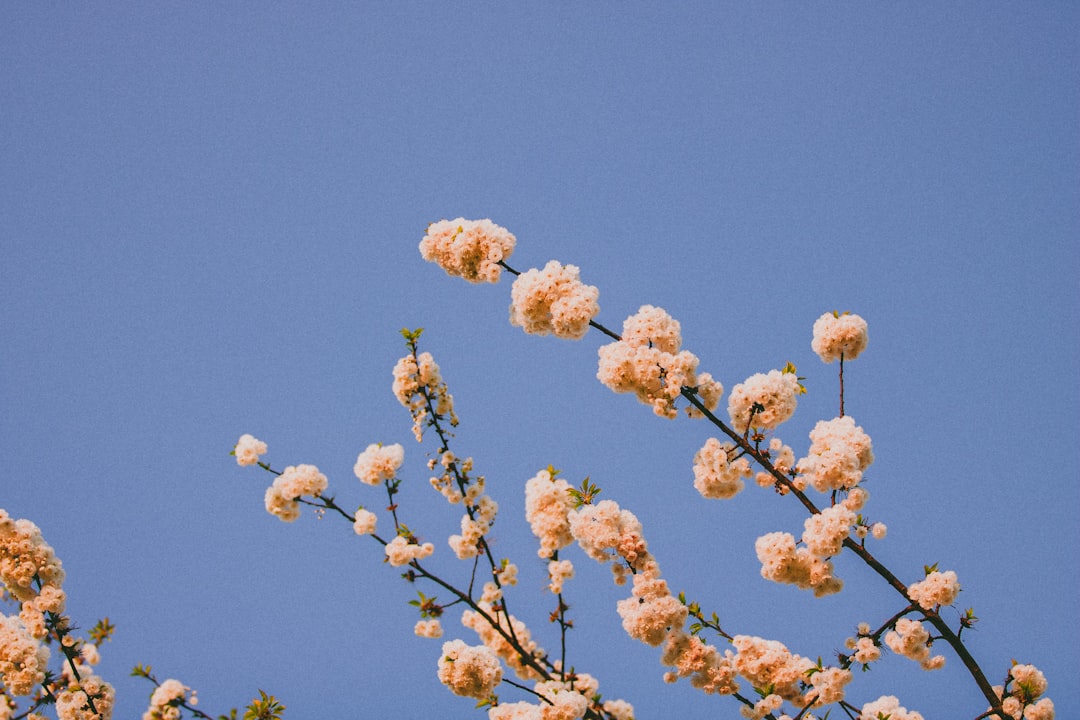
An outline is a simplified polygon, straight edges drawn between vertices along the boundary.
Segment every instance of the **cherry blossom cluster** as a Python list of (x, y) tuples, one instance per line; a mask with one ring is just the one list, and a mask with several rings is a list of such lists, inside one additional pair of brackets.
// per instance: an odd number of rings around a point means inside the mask
[(797, 397), (801, 390), (797, 377), (794, 372), (774, 370), (767, 373), (757, 373), (734, 387), (728, 401), (728, 411), (732, 427), (739, 432), (746, 432), (750, 427), (762, 430), (772, 430), (792, 416), (797, 406)]
[(564, 479), (553, 477), (551, 468), (539, 472), (525, 483), (526, 518), (534, 535), (538, 538), (540, 545), (538, 553), (541, 558), (551, 558), (555, 552), (573, 542), (568, 516), (574, 506), (570, 486)]
[(1008, 679), (1004, 686), (994, 686), (994, 691), (998, 698), (1002, 700), (1002, 708), (1006, 714), (1017, 720), (1054, 720), (1054, 705), (1050, 698), (1041, 697), (1046, 691), (1048, 684), (1044, 674), (1031, 664), (1015, 664), (1010, 668)]
[[(708, 373), (696, 374), (699, 360), (693, 353), (681, 349), (681, 324), (662, 309), (649, 305), (642, 305), (638, 312), (624, 320), (621, 340), (602, 346), (599, 350), (598, 380), (617, 393), (634, 393), (640, 402), (651, 406), (656, 415), (674, 419), (677, 414), (675, 405), (684, 387), (695, 388), (699, 399), (710, 411), (716, 408), (723, 393), (723, 386)], [(689, 407), (687, 411), (691, 417), (701, 416), (697, 408)]]
[(511, 233), (487, 219), (473, 220), (458, 218), (453, 220), (444, 220), (430, 224), (419, 246), (422, 257), (427, 261), (436, 263), (450, 275), (460, 277), (472, 283), (488, 282), (494, 283), (499, 280), (501, 273), (499, 262), (510, 257), (517, 241)]
[(881, 655), (880, 647), (873, 637), (868, 623), (859, 623), (857, 637), (849, 638), (845, 641), (845, 647), (852, 652), (849, 657), (853, 662), (867, 665), (880, 659)]
[(569, 514), (572, 535), (582, 549), (592, 558), (602, 563), (611, 562), (617, 584), (625, 583), (627, 571), (633, 573), (632, 596), (617, 603), (617, 610), (629, 635), (651, 646), (664, 645), (661, 661), (666, 666), (674, 668), (665, 675), (666, 680), (673, 682), (680, 677), (690, 677), (692, 685), (707, 693), (730, 694), (738, 688), (733, 680), (735, 673), (729, 657), (685, 632), (684, 627), (688, 614), (686, 605), (671, 595), (666, 582), (660, 578), (659, 566), (647, 548), (638, 519), (629, 511), (621, 509), (614, 501), (607, 500), (593, 505), (584, 505)]
[(874, 701), (863, 705), (858, 720), (880, 720), (885, 717), (891, 720), (924, 720), (922, 715), (915, 711), (909, 711), (899, 704), (899, 700), (894, 696), (883, 696)]
[(434, 551), (434, 546), (431, 542), (423, 543), (417, 542), (415, 538), (398, 535), (387, 543), (384, 550), (387, 560), (391, 566), (396, 567), (407, 565), (411, 562), (429, 557)]
[[(110, 720), (114, 703), (114, 688), (92, 672), (100, 658), (96, 644), (87, 644), (73, 635), (70, 619), (63, 614), (67, 598), (62, 587), (65, 575), (61, 562), (50, 545), (46, 543), (37, 525), (27, 519), (14, 519), (4, 509), (0, 509), (0, 600), (9, 599), (20, 604), (20, 612), (16, 617), (0, 613), (0, 717), (12, 717), (15, 709), (11, 698), (35, 694), (36, 704), (22, 716), (40, 718), (33, 710), (40, 706), (42, 696), (53, 698), (59, 720)], [(58, 640), (65, 663), (58, 675), (49, 672), (48, 664), (52, 653), (46, 644)]]
[(278, 476), (266, 491), (264, 499), (265, 508), (271, 514), (286, 522), (293, 522), (299, 517), (300, 511), (297, 499), (303, 496), (319, 497), (327, 487), (328, 481), (326, 476), (320, 472), (316, 466), (303, 464), (296, 466), (289, 466)]
[(236, 458), (237, 464), (241, 466), (248, 466), (257, 464), (261, 455), (267, 454), (267, 447), (266, 443), (256, 438), (250, 434), (243, 434), (235, 445), (233, 453)]
[(480, 699), (488, 699), (492, 694), (494, 689), (502, 680), (502, 666), (497, 655), (488, 646), (470, 646), (460, 639), (444, 642), (438, 664), (438, 679), (455, 694)]
[[(489, 720), (575, 720), (584, 717), (590, 707), (596, 708), (594, 698), (599, 697), (599, 683), (588, 673), (574, 673), (565, 681), (555, 679), (536, 682), (532, 690), (546, 701), (539, 704), (533, 704), (526, 702), (502, 703), (490, 709), (488, 715)], [(611, 720), (634, 720), (633, 706), (623, 700), (607, 700), (600, 707)]]
[[(461, 621), (462, 625), (475, 631), (483, 644), (489, 648), (522, 680), (541, 680), (544, 676), (537, 670), (535, 662), (546, 654), (532, 638), (531, 633), (526, 625), (515, 617), (494, 609), (491, 603), (479, 601), (476, 610), (467, 609), (462, 612)], [(515, 638), (517, 645), (526, 653), (524, 657), (506, 637)]]
[[(56, 695), (56, 710), (59, 720), (107, 720), (111, 718), (115, 700), (115, 689), (95, 674), (68, 685)], [(89, 709), (91, 697), (93, 701), (94, 710)]]
[(802, 697), (802, 683), (815, 665), (814, 661), (796, 654), (791, 653), (783, 643), (754, 636), (738, 635), (732, 639), (732, 644), (736, 651), (734, 658), (734, 665), (738, 673), (757, 688), (771, 687), (772, 693), (790, 702), (798, 702)]
[(34, 688), (44, 682), (50, 656), (49, 648), (31, 635), (19, 617), (0, 614), (0, 682), (7, 691), (15, 696), (25, 696), (33, 692)]
[(808, 478), (809, 483), (818, 491), (823, 493), (854, 488), (862, 479), (863, 474), (874, 460), (871, 439), (855, 422), (851, 416), (847, 415), (831, 420), (818, 422), (810, 433), (811, 444), (807, 456), (799, 461), (796, 470)]
[(380, 485), (389, 480), (393, 479), (404, 461), (404, 449), (399, 443), (385, 446), (381, 444), (371, 444), (362, 452), (358, 456), (354, 466), (354, 473), (361, 482), (370, 485)]
[(759, 537), (755, 543), (755, 549), (758, 560), (762, 563), (761, 576), (771, 581), (786, 584), (792, 584), (801, 589), (812, 589), (817, 597), (837, 593), (842, 587), (842, 581), (834, 576), (832, 562), (815, 555), (806, 547), (798, 547), (794, 537), (788, 532), (773, 532)]
[(955, 572), (951, 571), (941, 572), (935, 570), (927, 574), (924, 580), (911, 584), (908, 588), (908, 594), (910, 598), (925, 610), (931, 610), (940, 605), (948, 606), (954, 603), (961, 589)]
[(548, 587), (549, 591), (555, 594), (561, 593), (566, 580), (573, 578), (574, 574), (574, 568), (571, 560), (553, 560), (548, 563), (548, 573), (550, 581)]
[(434, 639), (441, 638), (444, 632), (441, 623), (438, 619), (419, 620), (414, 627), (414, 634), (419, 637)]
[[(466, 508), (467, 512), (462, 515), (460, 523), (461, 532), (450, 536), (449, 545), (459, 559), (469, 559), (477, 556), (482, 549), (481, 540), (490, 530), (494, 523), (498, 508), (498, 503), (486, 495), (481, 495), (474, 504), (467, 502)], [(473, 485), (468, 489), (477, 488), (482, 489), (483, 485)]]
[(176, 679), (167, 679), (155, 688), (151, 696), (149, 706), (142, 716), (142, 720), (177, 720), (181, 717), (180, 702), (191, 706), (197, 705), (198, 700), (196, 692)]
[(751, 477), (752, 471), (749, 459), (730, 441), (722, 442), (715, 438), (709, 438), (704, 445), (695, 455), (693, 459), (694, 486), (703, 497), (713, 499), (725, 499), (733, 497), (744, 488), (743, 478)]
[(839, 359), (846, 360), (853, 360), (867, 347), (868, 339), (866, 321), (856, 314), (832, 312), (823, 314), (814, 324), (813, 331), (812, 349), (824, 362), (829, 363)]
[(936, 670), (944, 666), (945, 657), (940, 655), (931, 656), (932, 641), (929, 633), (921, 621), (908, 618), (902, 618), (896, 621), (894, 630), (888, 632), (884, 639), (887, 646), (895, 653), (909, 658), (919, 663), (924, 670)]
[(532, 269), (517, 276), (511, 288), (510, 322), (514, 326), (520, 326), (527, 334), (550, 335), (565, 339), (581, 339), (588, 330), (590, 322), (599, 312), (599, 289), (581, 282), (579, 267), (572, 265), (564, 265), (552, 259), (541, 269)]
[(454, 413), (453, 400), (441, 375), (440, 369), (429, 352), (419, 353), (411, 353), (401, 358), (393, 369), (393, 392), (401, 404), (409, 409), (413, 419), (413, 434), (418, 442), (422, 440), (424, 424), (431, 421), (429, 413), (433, 412), (439, 416), (449, 417), (451, 425), (457, 425), (457, 419)]
[(62, 613), (67, 602), (62, 586), (65, 575), (62, 564), (55, 554), (53, 549), (44, 539), (37, 525), (26, 519), (14, 519), (4, 510), (0, 508), (0, 583), (13, 598), (21, 603), (20, 619), (30, 635), (39, 640), (47, 635), (44, 613)]

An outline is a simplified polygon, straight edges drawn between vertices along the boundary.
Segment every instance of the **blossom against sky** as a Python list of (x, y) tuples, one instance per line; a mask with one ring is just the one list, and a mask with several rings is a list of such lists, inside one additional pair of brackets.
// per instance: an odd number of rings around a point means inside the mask
[[(428, 484), (427, 458), (392, 390), (392, 368), (405, 351), (399, 328), (420, 326), (461, 416), (455, 452), (472, 458), (501, 510), (489, 537), (521, 567), (514, 597), (542, 645), (557, 642), (538, 598), (549, 581), (525, 516), (525, 482), (551, 463), (576, 485), (586, 475), (639, 519), (672, 593), (683, 589), (746, 634), (777, 638), (806, 658), (839, 649), (856, 625), (896, 611), (887, 592), (849, 561), (835, 561), (846, 590), (824, 597), (762, 579), (754, 541), (770, 532), (802, 533), (803, 515), (751, 481), (735, 499), (703, 499), (694, 486), (694, 456), (709, 438), (704, 424), (663, 418), (597, 381), (597, 350), (611, 340), (590, 330), (580, 341), (528, 336), (508, 322), (512, 278), (473, 286), (424, 262), (417, 247), (432, 221), (488, 217), (517, 237), (511, 264), (523, 272), (557, 260), (599, 291), (597, 320), (614, 329), (647, 304), (679, 320), (682, 345), (725, 389), (794, 362), (809, 391), (777, 435), (802, 458), (816, 423), (837, 416), (836, 371), (810, 348), (815, 320), (836, 309), (867, 319), (869, 344), (845, 370), (846, 409), (873, 440), (866, 513), (889, 528), (877, 545), (910, 583), (936, 561), (960, 577), (959, 606), (977, 609), (972, 651), (1003, 680), (1011, 657), (1045, 672), (1060, 718), (1080, 715), (1077, 597), (1079, 375), (1080, 159), (1079, 11), (1069, 3), (823, 7), (756, 3), (580, 4), (370, 3), (355, 5), (5, 5), (0, 13), (0, 441), (6, 462), (0, 508), (36, 522), (65, 565), (69, 612), (87, 627), (106, 614), (118, 627), (97, 671), (117, 687), (117, 718), (146, 710), (151, 686), (126, 674), (140, 661), (196, 690), (208, 713), (247, 703), (260, 687), (276, 694), (298, 719), (358, 706), (364, 716), (482, 717), (437, 681), (441, 644), (472, 632), (446, 620), (443, 640), (415, 637), (415, 595), (367, 537), (309, 513), (286, 525), (263, 509), (271, 477), (228, 456), (243, 432), (265, 441), (274, 467), (316, 465), (340, 501), (379, 506), (352, 468), (370, 444), (403, 445), (401, 507), (447, 569), (461, 566), (446, 541), (461, 519)], [(569, 642), (576, 666), (598, 677), (605, 696), (633, 701), (641, 718), (665, 717), (672, 702), (689, 718), (733, 714), (725, 701), (664, 684), (656, 651), (625, 637), (609, 572), (578, 556), (565, 589), (577, 621)], [(956, 658), (935, 674), (892, 656), (847, 689), (867, 702), (886, 692), (930, 718), (974, 715), (979, 697), (958, 681)]]

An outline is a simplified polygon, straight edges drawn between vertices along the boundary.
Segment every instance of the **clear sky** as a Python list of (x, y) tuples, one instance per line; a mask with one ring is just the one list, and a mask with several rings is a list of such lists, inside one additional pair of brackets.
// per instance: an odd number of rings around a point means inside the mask
[[(811, 323), (826, 310), (854, 310), (870, 322), (870, 348), (847, 369), (847, 409), (875, 440), (868, 514), (891, 529), (876, 551), (908, 583), (934, 561), (960, 575), (961, 603), (982, 617), (970, 646), (996, 683), (1014, 658), (1045, 670), (1060, 719), (1080, 716), (1078, 605), (1080, 218), (1080, 8), (1072, 2), (884, 3), (150, 3), (88, 4), (5, 3), (0, 10), (0, 508), (38, 523), (66, 566), (70, 613), (85, 627), (107, 614), (118, 627), (99, 670), (120, 692), (117, 718), (141, 714), (151, 687), (126, 675), (138, 661), (196, 688), (208, 713), (246, 704), (260, 687), (278, 695), (292, 718), (482, 717), (434, 677), (440, 642), (413, 637), (413, 591), (380, 561), (379, 547), (329, 517), (285, 525), (262, 510), (267, 474), (237, 467), (228, 451), (244, 431), (268, 441), (273, 465), (318, 464), (345, 506), (382, 501), (351, 475), (357, 453), (373, 441), (406, 445), (404, 519), (438, 547), (432, 565), (460, 581), (467, 573), (444, 543), (459, 515), (427, 487), (426, 457), (390, 391), (390, 368), (405, 349), (398, 328), (425, 326), (423, 345), (441, 363), (462, 419), (455, 451), (473, 456), (501, 509), (494, 545), (523, 569), (511, 606), (549, 649), (557, 645), (540, 562), (523, 516), (523, 481), (551, 462), (575, 482), (587, 475), (639, 518), (667, 579), (739, 632), (779, 639), (801, 655), (829, 655), (861, 620), (878, 624), (898, 609), (896, 595), (848, 557), (836, 562), (848, 589), (823, 601), (761, 579), (752, 543), (767, 531), (801, 532), (802, 512), (756, 486), (729, 502), (703, 500), (692, 487), (691, 456), (712, 433), (700, 422), (662, 420), (595, 381), (597, 332), (576, 343), (527, 336), (506, 321), (510, 285), (472, 287), (421, 261), (416, 247), (429, 221), (489, 217), (519, 237), (512, 264), (524, 270), (559, 258), (600, 289), (601, 321), (616, 328), (643, 303), (662, 306), (682, 322), (685, 344), (728, 389), (748, 376), (795, 362), (811, 391), (778, 435), (803, 454), (814, 422), (836, 415), (836, 371), (810, 351)], [(569, 638), (571, 662), (648, 718), (735, 717), (735, 703), (662, 683), (658, 652), (625, 637), (613, 606), (626, 592), (575, 551), (579, 576), (566, 589), (577, 626)], [(946, 669), (930, 674), (893, 655), (848, 688), (858, 704), (889, 692), (930, 719), (975, 717), (985, 706), (951, 654)], [(448, 616), (447, 637), (475, 638)]]

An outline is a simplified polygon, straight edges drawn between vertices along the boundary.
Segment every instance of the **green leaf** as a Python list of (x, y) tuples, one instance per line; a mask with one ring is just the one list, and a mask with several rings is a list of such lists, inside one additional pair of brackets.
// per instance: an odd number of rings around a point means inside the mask
[(261, 697), (252, 701), (246, 710), (242, 720), (277, 720), (281, 717), (281, 713), (287, 708), (279, 703), (275, 697), (260, 689), (259, 692)]

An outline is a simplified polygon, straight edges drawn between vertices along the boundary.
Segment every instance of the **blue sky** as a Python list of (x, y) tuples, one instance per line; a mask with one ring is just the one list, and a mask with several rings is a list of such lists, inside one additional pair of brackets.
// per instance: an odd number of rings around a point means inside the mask
[[(444, 541), (459, 519), (426, 485), (425, 450), (412, 442), (407, 414), (390, 395), (390, 368), (404, 350), (399, 328), (425, 326), (423, 345), (441, 363), (462, 419), (455, 451), (472, 456), (502, 508), (494, 542), (523, 569), (512, 607), (552, 649), (542, 568), (523, 517), (523, 481), (551, 462), (577, 481), (587, 475), (640, 518), (666, 578), (741, 633), (777, 638), (802, 655), (830, 654), (860, 621), (880, 622), (899, 609), (890, 590), (847, 557), (836, 563), (848, 589), (822, 601), (760, 579), (752, 542), (767, 531), (801, 531), (799, 508), (753, 486), (731, 502), (703, 501), (692, 487), (691, 457), (711, 433), (702, 423), (663, 420), (595, 381), (596, 333), (574, 343), (527, 336), (506, 322), (510, 283), (474, 288), (421, 261), (416, 247), (429, 221), (486, 216), (517, 234), (516, 268), (540, 267), (552, 258), (581, 266), (583, 280), (600, 288), (601, 321), (615, 328), (643, 303), (662, 306), (683, 323), (684, 343), (726, 387), (793, 360), (811, 389), (779, 436), (804, 453), (810, 427), (836, 413), (836, 374), (809, 350), (812, 321), (830, 309), (857, 311), (871, 326), (868, 352), (847, 367), (847, 409), (875, 440), (868, 514), (891, 528), (878, 554), (909, 583), (931, 562), (956, 571), (980, 622), (970, 647), (998, 683), (1012, 657), (1045, 670), (1060, 718), (1080, 715), (1077, 605), (1080, 250), (1080, 10), (1072, 3), (560, 3), (155, 4), (111, 2), (78, 7), (6, 4), (0, 14), (0, 444), (5, 460), (0, 507), (37, 522), (66, 565), (70, 612), (86, 627), (105, 614), (119, 627), (99, 670), (121, 693), (116, 718), (141, 714), (151, 687), (125, 675), (137, 661), (197, 688), (208, 713), (247, 703), (260, 687), (281, 697), (291, 717), (482, 717), (435, 680), (439, 643), (413, 637), (412, 591), (347, 526), (308, 515), (287, 526), (263, 512), (264, 473), (237, 468), (228, 451), (243, 431), (267, 440), (273, 465), (318, 464), (345, 505), (380, 502), (350, 471), (357, 453), (373, 441), (406, 445), (404, 517), (437, 545), (435, 567), (465, 578)], [(579, 554), (567, 595), (578, 623), (569, 641), (573, 665), (599, 677), (604, 695), (634, 702), (640, 718), (735, 716), (735, 703), (662, 684), (657, 652), (624, 637), (613, 605), (624, 593)], [(889, 693), (928, 718), (973, 717), (985, 708), (954, 657), (932, 675), (891, 656), (848, 688), (858, 704)], [(450, 618), (446, 636), (474, 640)]]

